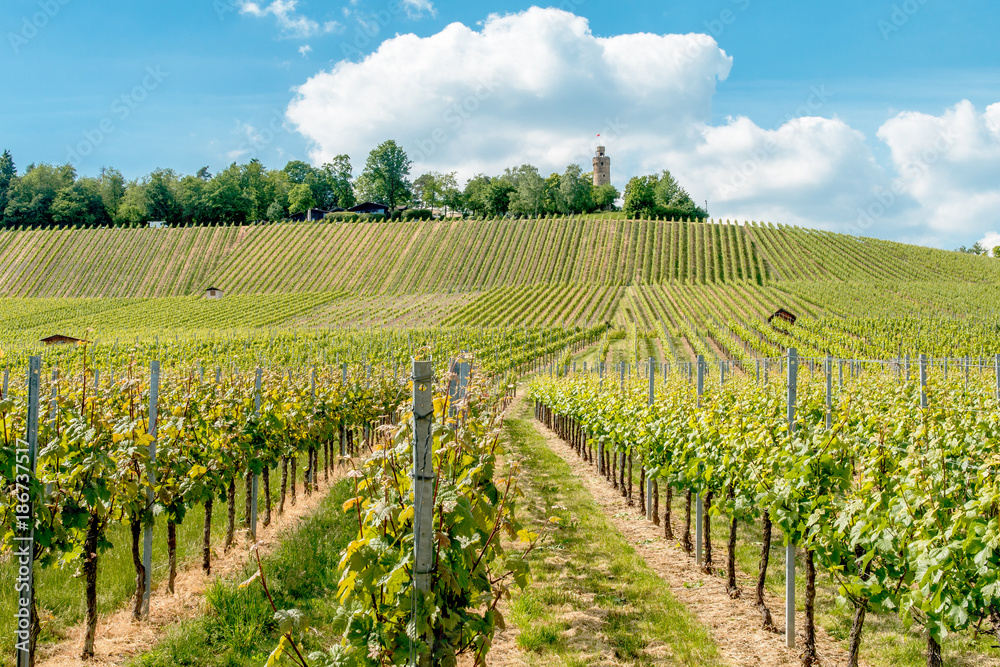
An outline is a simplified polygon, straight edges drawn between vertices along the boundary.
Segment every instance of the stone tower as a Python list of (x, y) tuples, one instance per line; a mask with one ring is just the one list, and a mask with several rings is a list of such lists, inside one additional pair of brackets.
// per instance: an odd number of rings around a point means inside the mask
[(611, 183), (610, 172), (610, 158), (605, 155), (605, 146), (598, 146), (596, 155), (593, 159), (593, 184), (595, 187)]

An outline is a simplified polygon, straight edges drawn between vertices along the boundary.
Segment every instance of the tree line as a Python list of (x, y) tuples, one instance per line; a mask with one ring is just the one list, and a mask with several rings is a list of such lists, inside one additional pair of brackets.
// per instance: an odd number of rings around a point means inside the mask
[[(361, 201), (382, 204), (393, 210), (404, 206), (477, 216), (519, 216), (568, 215), (615, 209), (621, 193), (612, 185), (593, 186), (592, 175), (574, 164), (544, 178), (536, 167), (527, 163), (494, 176), (478, 173), (460, 188), (455, 173), (428, 172), (410, 180), (412, 162), (396, 141), (387, 140), (371, 151), (360, 175), (355, 178), (349, 155), (339, 155), (318, 168), (300, 160), (289, 161), (281, 170), (269, 170), (256, 158), (244, 164), (234, 163), (213, 175), (206, 166), (193, 175), (182, 175), (171, 169), (156, 169), (146, 176), (128, 181), (118, 169), (105, 166), (96, 177), (79, 176), (72, 165), (31, 164), (19, 173), (9, 150), (0, 155), (0, 225), (7, 228), (138, 226), (157, 220), (172, 225), (238, 225), (261, 221), (280, 221), (312, 209), (348, 209)], [(630, 179), (624, 198), (625, 214), (637, 217), (707, 218), (668, 172)]]

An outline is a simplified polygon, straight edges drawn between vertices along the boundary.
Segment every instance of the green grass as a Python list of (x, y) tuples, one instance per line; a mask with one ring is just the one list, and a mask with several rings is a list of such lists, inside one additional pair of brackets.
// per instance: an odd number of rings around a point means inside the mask
[[(300, 648), (304, 654), (330, 647), (337, 639), (328, 630), (337, 608), (335, 595), (339, 574), (338, 563), (341, 551), (355, 535), (356, 528), (351, 519), (340, 507), (351, 494), (349, 480), (343, 480), (334, 486), (315, 512), (282, 539), (279, 547), (264, 560), (264, 570), (270, 590), (279, 609), (297, 608), (306, 614), (316, 632), (308, 634)], [(204, 616), (177, 624), (153, 650), (134, 661), (132, 667), (256, 667), (263, 664), (278, 642), (279, 634), (273, 619), (273, 613), (261, 586), (255, 583), (242, 590), (237, 584), (251, 575), (256, 568), (248, 566), (228, 580), (217, 582), (206, 591), (207, 612)]]
[(513, 594), (507, 619), (518, 628), (517, 642), (531, 665), (584, 665), (597, 663), (602, 653), (612, 652), (619, 664), (722, 665), (709, 633), (670, 592), (668, 585), (657, 576), (612, 525), (563, 460), (553, 453), (531, 421), (530, 408), (526, 402), (518, 414), (506, 422), (506, 432), (512, 444), (512, 454), (523, 458), (526, 498), (520, 511), (527, 511), (536, 522), (544, 522), (551, 515), (561, 516), (562, 525), (530, 556), (534, 582), (524, 591)]
[[(82, 621), (86, 613), (83, 577), (73, 568), (50, 567), (35, 570), (36, 594), (42, 625), (40, 643), (56, 642), (67, 638), (69, 629)], [(98, 612), (103, 616), (123, 607), (135, 592), (135, 570), (132, 562), (130, 529), (126, 524), (113, 524), (108, 531), (108, 538), (114, 546), (100, 556), (98, 568)], [(179, 570), (188, 562), (197, 561), (200, 565), (204, 515), (201, 506), (191, 509), (177, 531), (177, 557)], [(0, 667), (13, 665), (13, 622), (17, 602), (13, 595), (3, 594), (0, 598)], [(166, 522), (160, 519), (154, 528), (153, 569), (154, 588), (167, 578)], [(213, 511), (213, 544), (218, 545), (226, 533), (227, 507), (224, 497), (217, 500)], [(0, 562), (0, 591), (13, 591), (15, 574), (12, 561)], [(243, 484), (238, 480), (236, 500), (237, 549), (243, 542), (239, 535), (244, 506)], [(272, 474), (271, 486), (274, 513), (280, 496), (280, 475)], [(300, 457), (298, 469), (298, 494), (301, 499), (304, 479), (303, 461)]]

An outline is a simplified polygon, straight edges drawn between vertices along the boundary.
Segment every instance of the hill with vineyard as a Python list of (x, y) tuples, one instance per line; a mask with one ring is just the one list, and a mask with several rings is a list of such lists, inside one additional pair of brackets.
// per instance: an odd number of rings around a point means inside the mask
[[(683, 359), (698, 353), (737, 361), (772, 355), (792, 343), (805, 350), (851, 356), (885, 357), (900, 352), (897, 337), (872, 335), (870, 319), (894, 317), (926, 351), (954, 352), (964, 344), (949, 327), (960, 321), (991, 316), (1000, 269), (997, 259), (781, 225), (571, 218), (384, 222), (380, 223), (317, 223), (158, 229), (61, 229), (0, 232), (0, 291), (7, 327), (28, 336), (56, 331), (186, 331), (271, 327), (310, 328), (353, 326), (584, 326), (607, 321), (656, 340), (657, 352)], [(800, 317), (794, 329), (766, 320), (780, 306)], [(224, 290), (226, 297), (216, 302), (201, 298), (209, 285)], [(981, 328), (996, 336), (995, 328), (984, 319)], [(928, 317), (948, 320), (940, 324), (926, 324)]]

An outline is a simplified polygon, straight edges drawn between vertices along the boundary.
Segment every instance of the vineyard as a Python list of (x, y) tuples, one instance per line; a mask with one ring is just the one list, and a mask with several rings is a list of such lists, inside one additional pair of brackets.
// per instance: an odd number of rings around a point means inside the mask
[[(786, 549), (786, 582), (794, 582), (796, 560), (805, 567), (805, 665), (818, 664), (815, 615), (817, 572), (825, 572), (840, 598), (852, 608), (847, 664), (858, 665), (867, 613), (897, 615), (905, 625), (924, 626), (928, 665), (940, 665), (943, 638), (985, 624), (1000, 641), (1000, 494), (997, 445), (1000, 440), (1000, 355), (985, 365), (958, 364), (949, 375), (947, 358), (903, 365), (864, 364), (832, 358), (800, 358), (792, 352), (785, 358), (763, 360), (763, 372), (727, 377), (725, 365), (713, 370), (701, 357), (696, 365), (671, 369), (650, 359), (643, 377), (603, 377), (602, 367), (563, 379), (541, 378), (530, 387), (536, 413), (617, 489), (655, 524), (661, 524), (660, 497), (664, 498), (663, 533), (667, 540), (675, 537), (707, 572), (725, 561), (726, 595), (740, 597), (736, 566), (741, 524), (756, 526), (754, 539), (762, 540), (754, 598), (765, 627), (774, 626), (764, 595), (774, 531)], [(786, 590), (786, 636), (795, 647), (795, 583)], [(725, 557), (713, 557), (712, 522), (718, 520), (728, 541)], [(683, 518), (672, 515), (674, 496), (684, 497)], [(697, 508), (692, 536), (692, 502)]]
[[(0, 665), (14, 665), (15, 647), (32, 647), (40, 664), (273, 665), (523, 664), (607, 664), (1000, 665), (1000, 485), (1000, 323), (996, 310), (1000, 260), (779, 225), (580, 218), (544, 218), (383, 223), (318, 223), (163, 229), (63, 229), (0, 232)], [(164, 631), (154, 612), (183, 600), (191, 573), (198, 573), (198, 604)], [(700, 613), (721, 603), (730, 622), (749, 608), (754, 616), (730, 637)], [(149, 646), (112, 655), (112, 639), (150, 628)], [(75, 345), (44, 346), (41, 339), (56, 333), (79, 338)], [(222, 299), (203, 298), (208, 286), (224, 290)]]

